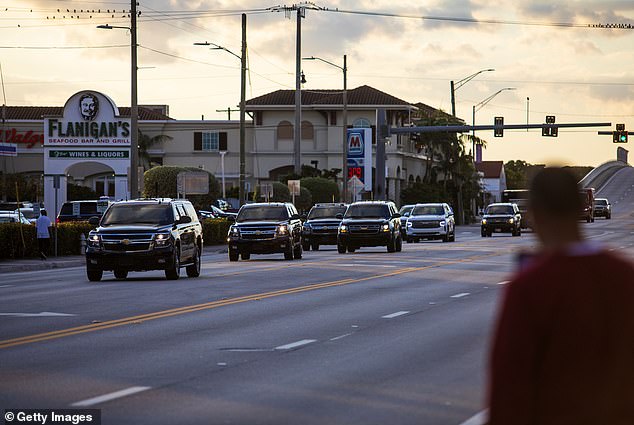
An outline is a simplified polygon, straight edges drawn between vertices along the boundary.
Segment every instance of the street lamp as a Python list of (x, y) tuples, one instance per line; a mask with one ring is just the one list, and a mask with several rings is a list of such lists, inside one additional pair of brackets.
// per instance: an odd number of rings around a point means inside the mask
[(343, 101), (342, 123), (343, 131), (342, 129), (343, 151), (342, 176), (343, 185), (342, 183), (342, 196), (343, 202), (347, 202), (348, 163), (347, 160), (348, 154), (347, 131), (347, 55), (343, 55), (343, 67), (321, 58), (313, 56), (304, 58), (301, 58), (305, 60), (318, 60), (340, 69), (343, 73), (343, 96), (342, 103)]
[(136, 21), (137, 15), (136, 4), (136, 0), (131, 0), (131, 27), (121, 26), (114, 26), (106, 24), (97, 26), (98, 29), (126, 29), (130, 31), (131, 37), (131, 110), (130, 114), (131, 124), (130, 170), (130, 183), (129, 190), (131, 199), (139, 198), (138, 187), (138, 113), (137, 86), (137, 40)]
[[(475, 105), (473, 105), (472, 114), (472, 125), (475, 126), (475, 112), (481, 109), (494, 98), (499, 94), (504, 91), (517, 89), (513, 87), (507, 87), (502, 89), (501, 89), (496, 92)], [(472, 151), (475, 159), (475, 128), (472, 131)], [(480, 162), (479, 160), (474, 162)]]
[(239, 180), (239, 203), (241, 207), (245, 201), (245, 103), (246, 81), (246, 14), (242, 13), (242, 38), (241, 55), (238, 55), (224, 47), (216, 44), (207, 42), (201, 43), (193, 43), (197, 45), (212, 46), (211, 50), (223, 50), (237, 58), (241, 61), (241, 86), (240, 109), (240, 134), (239, 159), (240, 163)]
[(458, 89), (481, 73), (495, 71), (495, 69), (485, 69), (481, 70), (462, 79), (458, 81), (454, 84), (454, 80), (450, 81), (451, 93), (451, 98), (452, 114), (455, 118), (456, 114), (455, 109), (455, 93)]

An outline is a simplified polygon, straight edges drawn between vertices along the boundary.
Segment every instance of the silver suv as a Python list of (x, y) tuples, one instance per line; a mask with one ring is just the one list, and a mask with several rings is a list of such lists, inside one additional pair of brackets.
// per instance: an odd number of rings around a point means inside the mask
[(449, 205), (445, 203), (427, 203), (425, 204), (416, 204), (412, 210), (407, 220), (406, 229), (406, 242), (417, 242), (421, 239), (440, 239), (444, 242), (455, 242), (455, 223), (453, 211)]

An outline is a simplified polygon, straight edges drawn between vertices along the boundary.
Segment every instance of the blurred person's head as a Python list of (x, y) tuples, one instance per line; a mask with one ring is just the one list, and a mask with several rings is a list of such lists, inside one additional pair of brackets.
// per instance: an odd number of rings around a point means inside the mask
[(570, 243), (580, 241), (581, 237), (579, 222), (579, 216), (583, 206), (580, 194), (580, 188), (574, 175), (565, 169), (556, 167), (550, 167), (542, 170), (533, 178), (530, 185), (529, 206), (533, 227), (542, 244), (546, 248), (557, 248)]

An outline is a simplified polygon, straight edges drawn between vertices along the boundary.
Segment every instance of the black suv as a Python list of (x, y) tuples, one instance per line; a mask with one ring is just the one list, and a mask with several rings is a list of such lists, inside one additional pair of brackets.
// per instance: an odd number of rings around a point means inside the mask
[(244, 260), (248, 260), (251, 254), (260, 254), (283, 253), (286, 260), (302, 259), (302, 244), (301, 240), (302, 224), (299, 214), (292, 203), (257, 203), (243, 205), (240, 209), (234, 223), (229, 229), (228, 238), (228, 252), (230, 261), (238, 261), (239, 255)]
[(337, 248), (339, 253), (352, 252), (361, 247), (386, 246), (388, 252), (402, 251), (402, 243), (400, 216), (394, 202), (376, 201), (364, 201), (354, 203), (348, 206), (345, 214), (341, 216), (342, 220), (339, 227)]
[(342, 215), (346, 212), (347, 205), (342, 203), (327, 203), (325, 204), (317, 204), (311, 208), (303, 225), (302, 242), (304, 251), (308, 251), (312, 247), (313, 250), (317, 251), (320, 245), (337, 245), (337, 240), (338, 228), (342, 218), (337, 218), (338, 213)]
[(80, 201), (75, 201), (65, 202), (62, 206), (58, 214), (57, 219), (58, 223), (74, 221), (87, 221), (93, 217), (101, 217), (111, 202), (107, 200), (82, 200)]
[(90, 219), (90, 223), (99, 226), (89, 234), (86, 251), (87, 273), (89, 281), (100, 281), (104, 270), (112, 270), (117, 279), (125, 279), (130, 271), (164, 270), (167, 279), (174, 280), (180, 278), (180, 267), (186, 267), (186, 272), (189, 277), (199, 277), (201, 268), (201, 255), (203, 244), (202, 226), (191, 203), (185, 200), (161, 199), (142, 199), (112, 203), (101, 219), (94, 217)]
[(521, 221), (522, 217), (516, 203), (495, 203), (489, 205), (486, 209), (482, 217), (481, 224), (481, 236), (483, 237), (492, 236), (492, 232), (510, 232), (514, 236), (521, 236)]

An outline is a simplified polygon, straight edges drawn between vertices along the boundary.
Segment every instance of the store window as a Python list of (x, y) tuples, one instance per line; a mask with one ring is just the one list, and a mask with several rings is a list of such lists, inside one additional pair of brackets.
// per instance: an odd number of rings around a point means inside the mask
[(227, 150), (227, 132), (194, 132), (194, 151), (212, 152), (225, 151)]

